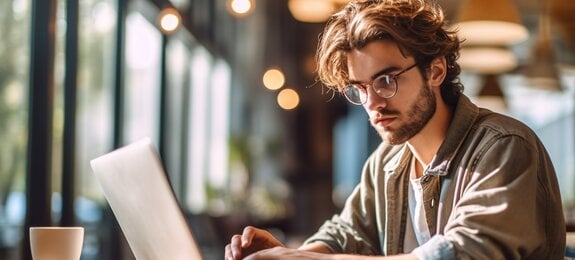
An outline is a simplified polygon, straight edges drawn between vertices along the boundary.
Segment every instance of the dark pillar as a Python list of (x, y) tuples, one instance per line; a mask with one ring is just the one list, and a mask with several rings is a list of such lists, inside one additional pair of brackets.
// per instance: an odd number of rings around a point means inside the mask
[(75, 192), (75, 171), (76, 151), (75, 147), (76, 133), (76, 118), (77, 96), (77, 81), (78, 59), (78, 17), (79, 7), (78, 0), (67, 0), (66, 5), (67, 26), (66, 31), (65, 77), (64, 88), (64, 120), (62, 174), (62, 215), (60, 221), (60, 226), (72, 226), (76, 225), (74, 210)]
[(54, 88), (54, 52), (55, 48), (56, 0), (32, 0), (32, 24), (30, 48), (30, 79), (29, 92), (28, 151), (26, 181), (26, 213), (24, 229), (24, 238), (22, 250), (22, 259), (31, 259), (31, 254), (29, 248), (29, 236), (28, 227), (33, 226), (46, 226), (51, 225), (51, 205), (50, 201), (51, 191), (51, 153), (52, 131), (52, 119)]

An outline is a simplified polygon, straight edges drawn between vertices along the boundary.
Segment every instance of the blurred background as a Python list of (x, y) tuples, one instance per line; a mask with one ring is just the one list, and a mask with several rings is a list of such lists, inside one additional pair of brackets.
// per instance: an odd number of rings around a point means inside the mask
[[(224, 244), (247, 224), (269, 229), (288, 245), (296, 246), (338, 210), (359, 179), (363, 162), (381, 140), (371, 129), (363, 108), (350, 105), (316, 81), (314, 58), (318, 37), (328, 16), (342, 7), (346, 0), (4, 0), (0, 4), (0, 220), (0, 259), (30, 259), (27, 227), (50, 225), (80, 225), (86, 228), (82, 259), (134, 259), (88, 165), (91, 159), (143, 137), (151, 137), (162, 156), (171, 184), (207, 259), (222, 259)], [(575, 98), (575, 0), (439, 0), (445, 11), (449, 26), (456, 26), (465, 42), (461, 53), (462, 79), (466, 93), (479, 104), (521, 120), (534, 129), (546, 146), (556, 167), (566, 214), (572, 229), (575, 221), (575, 126), (573, 110)]]

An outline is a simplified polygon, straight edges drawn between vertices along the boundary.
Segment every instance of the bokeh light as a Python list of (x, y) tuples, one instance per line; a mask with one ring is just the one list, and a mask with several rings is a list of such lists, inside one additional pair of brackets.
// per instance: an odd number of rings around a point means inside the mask
[(296, 91), (292, 89), (286, 88), (279, 92), (277, 96), (277, 101), (279, 106), (283, 109), (287, 110), (291, 110), (295, 108), (299, 105), (300, 101), (300, 99), (299, 95)]
[(246, 15), (252, 11), (254, 7), (254, 5), (253, 0), (229, 0), (228, 3), (228, 7), (232, 14), (236, 16), (242, 16)]
[(159, 22), (161, 30), (165, 32), (166, 33), (170, 33), (174, 31), (178, 28), (180, 24), (180, 19), (181, 21), (179, 14), (176, 9), (170, 8), (165, 8), (160, 14)]
[(282, 71), (277, 69), (269, 69), (264, 73), (263, 78), (262, 80), (265, 87), (271, 90), (275, 90), (279, 89), (284, 85), (285, 81), (285, 77)]

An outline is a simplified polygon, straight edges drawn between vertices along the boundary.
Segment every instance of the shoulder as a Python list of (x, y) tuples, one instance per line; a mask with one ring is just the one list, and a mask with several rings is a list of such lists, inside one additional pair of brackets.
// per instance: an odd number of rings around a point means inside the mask
[(532, 142), (538, 141), (538, 138), (531, 128), (522, 122), (509, 116), (501, 114), (485, 109), (481, 108), (479, 112), (479, 116), (473, 127), (477, 135), (480, 134), (490, 135), (496, 138), (511, 137), (518, 137), (527, 141)]
[(505, 163), (509, 163), (513, 165), (521, 165), (532, 164), (541, 161), (550, 161), (549, 156), (541, 141), (534, 131), (525, 124), (518, 120), (508, 116), (492, 112), (486, 109), (481, 109), (477, 120), (474, 124), (473, 129), (467, 139), (465, 147), (466, 152), (469, 152), (474, 155), (473, 165), (484, 164), (500, 165), (495, 162)]
[[(487, 137), (491, 136), (496, 137), (515, 136), (525, 138), (531, 140), (537, 140), (535, 133), (525, 124), (518, 120), (509, 116), (494, 112), (488, 109), (482, 108), (475, 105), (467, 96), (461, 95), (455, 108), (455, 113), (448, 134), (456, 135), (451, 137), (456, 139), (463, 140), (470, 137), (474, 138), (478, 135), (482, 137)], [(453, 144), (461, 141), (456, 140), (451, 140)]]

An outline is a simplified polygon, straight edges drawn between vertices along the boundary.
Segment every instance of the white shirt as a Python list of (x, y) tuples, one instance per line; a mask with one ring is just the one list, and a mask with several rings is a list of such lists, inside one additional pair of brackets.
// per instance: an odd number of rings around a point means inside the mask
[(411, 161), (410, 174), (410, 181), (408, 191), (409, 219), (406, 224), (406, 230), (404, 244), (404, 252), (409, 252), (428, 241), (430, 238), (430, 232), (426, 220), (425, 212), (423, 206), (423, 202), (421, 181), (421, 177), (417, 178), (416, 176), (415, 157), (413, 157)]

